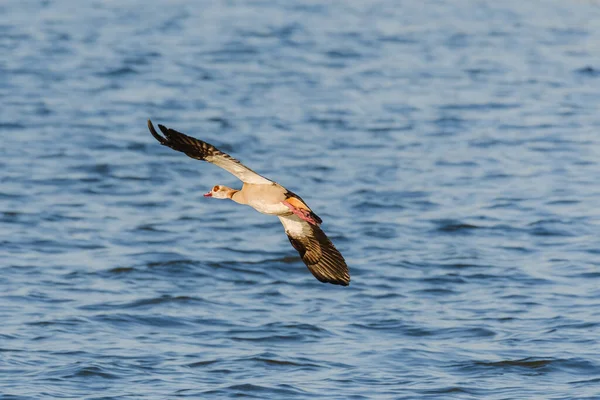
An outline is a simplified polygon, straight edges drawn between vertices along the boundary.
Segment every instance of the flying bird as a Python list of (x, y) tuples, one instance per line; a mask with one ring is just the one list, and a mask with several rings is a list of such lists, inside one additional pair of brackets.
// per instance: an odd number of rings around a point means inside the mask
[(302, 198), (275, 182), (260, 175), (244, 165), (239, 161), (210, 144), (159, 124), (158, 126), (164, 137), (155, 130), (152, 122), (148, 119), (148, 127), (152, 135), (163, 145), (184, 153), (192, 158), (209, 162), (220, 167), (234, 175), (244, 183), (239, 191), (223, 185), (216, 185), (203, 196), (219, 199), (230, 199), (237, 203), (248, 205), (261, 213), (278, 216), (290, 242), (310, 271), (319, 281), (346, 286), (350, 283), (349, 271), (344, 258), (320, 227), (322, 220), (311, 209)]

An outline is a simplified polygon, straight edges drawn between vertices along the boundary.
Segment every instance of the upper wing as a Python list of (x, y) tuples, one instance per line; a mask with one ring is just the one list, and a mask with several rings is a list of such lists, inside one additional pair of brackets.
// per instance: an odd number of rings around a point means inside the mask
[(184, 153), (190, 157), (195, 159), (202, 160), (212, 163), (228, 171), (245, 183), (256, 184), (272, 184), (272, 181), (258, 174), (244, 165), (236, 159), (205, 142), (194, 138), (159, 124), (159, 128), (165, 136), (164, 137), (157, 133), (151, 121), (148, 119), (148, 127), (152, 135), (163, 145)]
[(289, 216), (278, 216), (292, 245), (299, 253), (303, 261), (307, 266), (312, 274), (320, 281), (347, 286), (350, 281), (350, 277), (348, 268), (344, 259), (340, 252), (336, 249), (330, 240), (320, 228), (301, 219), (295, 215)]

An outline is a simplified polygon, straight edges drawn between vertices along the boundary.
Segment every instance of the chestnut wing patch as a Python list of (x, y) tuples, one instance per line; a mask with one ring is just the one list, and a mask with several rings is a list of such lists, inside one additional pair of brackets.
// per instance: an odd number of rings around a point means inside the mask
[(287, 202), (293, 206), (297, 208), (306, 210), (309, 214), (318, 224), (322, 224), (322, 219), (311, 210), (301, 197), (290, 191), (287, 191), (285, 194)]

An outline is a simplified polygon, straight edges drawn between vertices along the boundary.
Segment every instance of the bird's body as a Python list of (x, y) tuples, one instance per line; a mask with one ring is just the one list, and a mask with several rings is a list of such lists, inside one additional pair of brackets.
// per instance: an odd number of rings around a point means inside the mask
[(240, 204), (245, 204), (264, 214), (278, 216), (292, 245), (299, 253), (302, 259), (314, 276), (320, 281), (347, 286), (350, 280), (348, 268), (343, 257), (320, 228), (321, 220), (300, 197), (277, 183), (258, 174), (234, 158), (207, 143), (171, 129), (158, 125), (165, 137), (158, 134), (149, 120), (148, 126), (153, 136), (162, 144), (175, 150), (183, 152), (190, 157), (210, 162), (228, 171), (240, 179), (244, 183), (240, 191), (221, 185), (216, 185), (204, 196), (222, 199), (230, 199)]
[(240, 200), (232, 199), (238, 203), (248, 205), (263, 214), (276, 215), (282, 215), (289, 213), (289, 209), (281, 203), (286, 200), (286, 189), (274, 182), (271, 184), (250, 184), (244, 183), (237, 197)]

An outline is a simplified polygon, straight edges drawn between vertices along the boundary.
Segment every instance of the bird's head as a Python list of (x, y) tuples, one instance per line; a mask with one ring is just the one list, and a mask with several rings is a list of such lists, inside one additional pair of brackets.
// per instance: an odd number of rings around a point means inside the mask
[(211, 197), (219, 199), (230, 199), (235, 191), (237, 191), (233, 189), (226, 186), (221, 185), (217, 185), (212, 188), (212, 190), (205, 194), (204, 193), (204, 197)]

